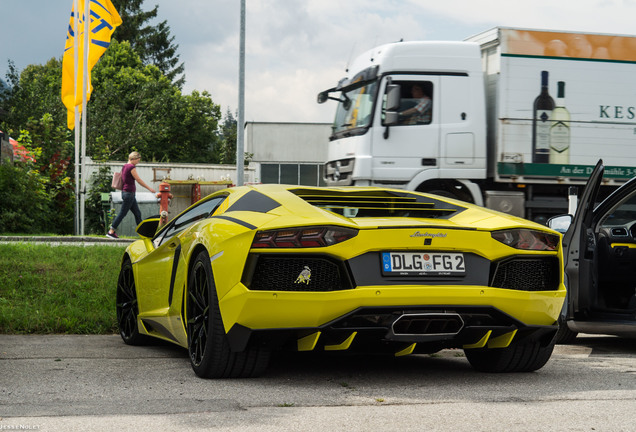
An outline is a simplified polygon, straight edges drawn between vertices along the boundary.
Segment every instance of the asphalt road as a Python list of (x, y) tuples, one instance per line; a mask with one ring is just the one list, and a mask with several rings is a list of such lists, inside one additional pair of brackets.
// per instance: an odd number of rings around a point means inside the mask
[(609, 337), (579, 337), (575, 345), (558, 346), (550, 362), (538, 372), (523, 374), (486, 374), (473, 371), (460, 351), (448, 350), (435, 355), (419, 355), (399, 358), (354, 356), (288, 355), (276, 357), (265, 376), (255, 379), (229, 380), (202, 380), (193, 374), (185, 350), (169, 345), (130, 347), (123, 344), (118, 336), (89, 336), (67, 335), (33, 336), (0, 335), (0, 430), (81, 431), (376, 431), (549, 431), (634, 431), (636, 425), (636, 341)]

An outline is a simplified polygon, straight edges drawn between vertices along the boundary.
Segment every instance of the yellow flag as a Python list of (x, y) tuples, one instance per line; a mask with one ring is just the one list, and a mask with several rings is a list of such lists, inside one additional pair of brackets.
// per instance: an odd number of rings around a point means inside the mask
[[(73, 6), (64, 50), (61, 94), (63, 103), (67, 108), (67, 121), (69, 129), (74, 129), (75, 119), (75, 107), (78, 106), (81, 114), (84, 68), (84, 50), (86, 14), (84, 8), (85, 0), (79, 0), (78, 12), (79, 22), (76, 36), (74, 27), (75, 23), (75, 11)], [(121, 18), (110, 0), (90, 0), (90, 16), (88, 28), (89, 32), (88, 67), (88, 78), (86, 99), (89, 100), (92, 91), (91, 78), (91, 70), (109, 46), (112, 34), (117, 26), (122, 23)], [(78, 65), (75, 64), (75, 52), (74, 39), (77, 35), (78, 39)], [(77, 65), (77, 75), (74, 73)]]

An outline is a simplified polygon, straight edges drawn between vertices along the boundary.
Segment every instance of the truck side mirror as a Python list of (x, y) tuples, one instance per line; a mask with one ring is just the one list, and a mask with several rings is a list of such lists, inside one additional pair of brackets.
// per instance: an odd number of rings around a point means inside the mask
[(387, 97), (386, 102), (386, 111), (397, 111), (400, 106), (400, 97), (401, 89), (399, 84), (389, 84), (386, 89), (386, 93)]
[(317, 96), (317, 103), (320, 104), (321, 104), (327, 101), (328, 99), (328, 91), (322, 91), (324, 92), (320, 92)]
[(399, 120), (399, 115), (397, 111), (388, 111), (385, 113), (384, 124), (386, 126), (390, 126), (398, 124)]
[[(400, 94), (401, 90), (400, 85), (396, 84), (388, 84), (385, 92), (386, 96), (386, 100), (384, 118), (383, 125), (388, 127), (394, 125), (398, 124), (399, 120), (399, 116), (397, 111), (400, 106)], [(388, 129), (385, 134), (388, 138)]]

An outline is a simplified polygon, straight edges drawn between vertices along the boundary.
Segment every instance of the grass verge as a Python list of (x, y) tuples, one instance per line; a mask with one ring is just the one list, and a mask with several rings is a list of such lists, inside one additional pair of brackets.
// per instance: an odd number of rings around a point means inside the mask
[(115, 293), (121, 258), (125, 247), (107, 246), (53, 246), (45, 244), (18, 243), (0, 245), (0, 333), (55, 333), (100, 334), (116, 332)]

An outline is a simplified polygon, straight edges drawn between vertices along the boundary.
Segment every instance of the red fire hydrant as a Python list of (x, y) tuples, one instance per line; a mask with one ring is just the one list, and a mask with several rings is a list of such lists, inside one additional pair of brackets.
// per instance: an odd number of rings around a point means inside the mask
[(159, 192), (157, 193), (157, 197), (160, 198), (160, 220), (159, 227), (165, 225), (168, 221), (168, 208), (171, 200), (174, 196), (170, 193), (171, 189), (170, 184), (165, 181), (162, 181), (159, 186)]

